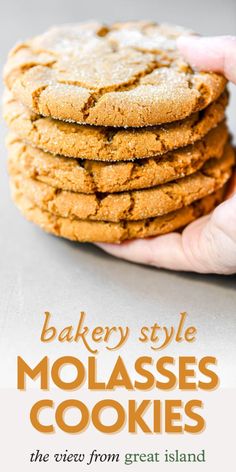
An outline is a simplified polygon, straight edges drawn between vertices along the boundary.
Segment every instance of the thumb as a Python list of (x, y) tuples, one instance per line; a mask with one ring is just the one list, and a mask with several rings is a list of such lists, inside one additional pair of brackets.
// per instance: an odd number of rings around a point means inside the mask
[(196, 271), (201, 272), (224, 274), (230, 274), (235, 273), (236, 263), (236, 195), (233, 195), (231, 198), (224, 202), (215, 209), (211, 215), (199, 219), (184, 229), (182, 236), (182, 242), (184, 251), (187, 258)]
[(193, 67), (203, 71), (208, 71), (221, 73), (229, 80), (236, 84), (236, 37), (230, 36), (209, 37), (189, 36), (182, 36), (177, 39), (177, 44), (180, 51), (185, 58)]

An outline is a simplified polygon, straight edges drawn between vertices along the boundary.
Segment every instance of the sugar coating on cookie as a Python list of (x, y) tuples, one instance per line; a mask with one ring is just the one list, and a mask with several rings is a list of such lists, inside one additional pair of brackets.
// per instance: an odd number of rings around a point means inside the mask
[(216, 191), (220, 188), (224, 186), (232, 174), (232, 167), (234, 163), (234, 153), (231, 146), (227, 144), (223, 157), (219, 159), (214, 159), (209, 161), (197, 172), (189, 176), (170, 183), (147, 189), (109, 194), (85, 194), (60, 190), (31, 178), (27, 178), (20, 173), (11, 176), (11, 180), (16, 188), (19, 188), (20, 192), (32, 201), (38, 207), (55, 215), (67, 218), (87, 220), (107, 221), (114, 222), (145, 219), (163, 215), (179, 209)]
[(150, 22), (135, 22), (114, 24), (110, 26), (94, 22), (90, 23), (60, 26), (52, 29), (42, 35), (17, 45), (10, 53), (4, 72), (5, 83), (15, 97), (36, 113), (64, 120), (104, 126), (135, 127), (161, 124), (183, 119), (191, 114), (204, 108), (219, 97), (227, 83), (221, 75), (194, 71), (181, 57), (176, 47), (176, 39), (179, 35), (189, 33), (181, 28), (162, 25)]
[(196, 112), (184, 120), (160, 126), (139, 128), (117, 128), (82, 125), (74, 123), (69, 123), (37, 115), (14, 98), (11, 92), (5, 89), (3, 107), (3, 112), (5, 120), (10, 129), (25, 141), (39, 148), (52, 153), (71, 157), (105, 161), (124, 161), (161, 155), (171, 150), (191, 144), (203, 138), (209, 131), (220, 123), (225, 118), (225, 109), (228, 102), (228, 93), (224, 92), (220, 97), (201, 112)]
[(16, 205), (24, 216), (30, 221), (35, 223), (45, 231), (60, 237), (66, 238), (74, 241), (87, 242), (95, 242), (118, 243), (129, 239), (150, 237), (168, 233), (182, 228), (196, 219), (212, 211), (216, 205), (220, 203), (224, 198), (226, 189), (224, 187), (216, 192), (190, 205), (169, 214), (150, 219), (135, 221), (125, 221), (117, 223), (73, 219), (60, 217), (41, 209), (32, 201), (22, 194), (12, 181), (11, 186), (12, 197)]
[(222, 158), (224, 147), (229, 136), (226, 124), (223, 122), (214, 128), (201, 140), (192, 145), (175, 150), (158, 157), (132, 161), (120, 162), (102, 162), (71, 158), (50, 154), (29, 145), (17, 137), (14, 133), (10, 133), (7, 138), (8, 156), (8, 167), (10, 175), (21, 174), (26, 177), (31, 178), (52, 186), (58, 189), (89, 194), (97, 192), (104, 193), (110, 193), (149, 188), (190, 175), (200, 169), (206, 161), (212, 158)]

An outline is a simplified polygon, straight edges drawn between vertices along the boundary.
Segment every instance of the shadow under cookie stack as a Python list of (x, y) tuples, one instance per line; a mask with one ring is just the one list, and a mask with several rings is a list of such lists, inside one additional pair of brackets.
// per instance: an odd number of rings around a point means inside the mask
[(9, 56), (4, 73), (6, 88), (4, 98), (4, 116), (10, 131), (7, 138), (9, 175), (13, 200), (25, 217), (50, 233), (76, 241), (104, 242), (117, 243), (128, 239), (150, 237), (181, 229), (197, 218), (208, 213), (223, 200), (234, 163), (234, 155), (225, 121), (225, 110), (228, 100), (225, 79), (219, 75), (194, 71), (180, 56), (176, 47), (176, 39), (181, 34), (192, 34), (180, 28), (144, 22), (135, 22), (106, 26), (96, 23), (78, 24), (58, 27), (15, 47)]

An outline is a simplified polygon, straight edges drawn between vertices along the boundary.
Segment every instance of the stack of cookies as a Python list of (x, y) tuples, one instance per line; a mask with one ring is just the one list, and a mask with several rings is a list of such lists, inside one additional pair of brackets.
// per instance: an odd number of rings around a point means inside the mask
[(176, 47), (176, 38), (182, 34), (192, 34), (180, 28), (146, 22), (130, 22), (108, 26), (96, 23), (61, 26), (16, 46), (10, 54), (4, 72), (6, 88), (4, 99), (4, 115), (10, 131), (7, 140), (9, 154), (8, 163), (13, 200), (25, 217), (53, 234), (77, 241), (118, 242), (128, 239), (149, 237), (180, 229), (200, 216), (208, 213), (223, 200), (234, 162), (234, 157), (225, 120), (225, 110), (228, 99), (225, 79), (219, 75), (194, 71), (181, 57)]

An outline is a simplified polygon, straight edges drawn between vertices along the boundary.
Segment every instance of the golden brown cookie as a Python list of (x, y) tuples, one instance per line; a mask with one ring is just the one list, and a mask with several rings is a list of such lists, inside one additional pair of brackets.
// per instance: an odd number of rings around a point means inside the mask
[(24, 140), (37, 147), (52, 153), (76, 158), (80, 157), (93, 160), (116, 161), (130, 160), (145, 157), (151, 157), (163, 154), (171, 150), (191, 144), (204, 137), (207, 133), (224, 119), (226, 106), (228, 102), (228, 95), (226, 91), (218, 99), (202, 111), (193, 114), (184, 120), (156, 127), (149, 127), (136, 129), (130, 128), (124, 129), (83, 125), (68, 123), (37, 115), (14, 98), (11, 92), (6, 90), (4, 96), (3, 113), (8, 127)]
[(180, 210), (161, 216), (155, 218), (137, 221), (129, 221), (117, 223), (105, 222), (100, 222), (72, 219), (59, 217), (41, 209), (34, 204), (31, 200), (26, 198), (12, 182), (11, 187), (13, 200), (23, 215), (30, 221), (38, 225), (45, 231), (61, 237), (76, 241), (85, 242), (97, 242), (118, 243), (129, 239), (150, 237), (159, 235), (174, 231), (183, 227), (199, 217), (211, 212), (215, 206), (223, 200), (225, 192), (225, 187), (214, 193)]
[(15, 134), (9, 134), (7, 142), (9, 154), (8, 159), (8, 167), (11, 175), (19, 173), (62, 190), (85, 193), (105, 192), (110, 193), (151, 187), (184, 177), (191, 174), (200, 169), (208, 159), (222, 157), (225, 144), (228, 138), (228, 131), (225, 123), (223, 122), (207, 134), (204, 139), (184, 148), (170, 152), (158, 158), (152, 158), (127, 162), (100, 162), (55, 156), (28, 145), (17, 138)]
[(76, 218), (86, 220), (91, 220), (119, 222), (122, 220), (139, 220), (163, 215), (181, 208), (216, 191), (226, 183), (232, 174), (232, 166), (234, 163), (234, 152), (231, 146), (227, 145), (222, 159), (214, 159), (206, 163), (201, 170), (189, 176), (178, 180), (178, 181), (148, 189), (109, 194), (102, 194), (98, 193), (89, 195), (78, 193), (60, 190), (31, 178), (26, 178), (20, 174), (11, 176), (11, 180), (21, 193), (31, 200), (35, 205), (45, 211), (67, 218)]
[(204, 108), (219, 97), (224, 89), (227, 80), (215, 73), (206, 73), (194, 71), (181, 57), (176, 47), (176, 38), (187, 31), (180, 28), (156, 24), (151, 22), (132, 22), (116, 24), (110, 26), (97, 23), (66, 25), (54, 28), (42, 35), (17, 45), (10, 53), (4, 72), (5, 82), (16, 98), (38, 114), (75, 122), (107, 126), (130, 126), (135, 127), (165, 123), (182, 119)]

